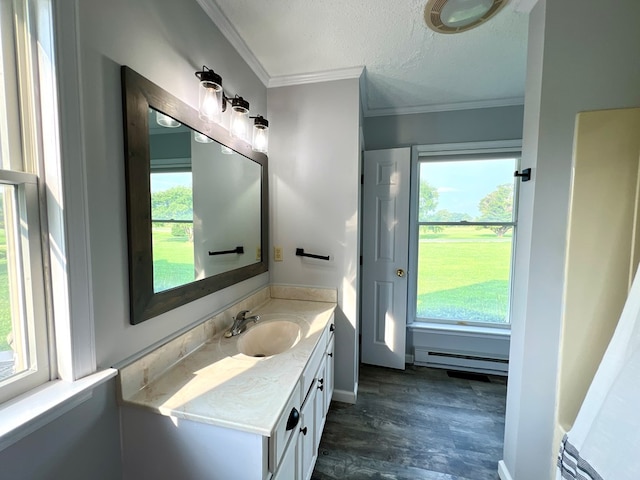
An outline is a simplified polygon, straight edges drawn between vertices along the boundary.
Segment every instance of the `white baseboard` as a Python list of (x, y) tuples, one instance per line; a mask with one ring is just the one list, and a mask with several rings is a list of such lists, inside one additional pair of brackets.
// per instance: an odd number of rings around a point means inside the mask
[(414, 362), (414, 355), (412, 354), (407, 354), (409, 353), (405, 354), (405, 363), (408, 364), (413, 364)]
[(355, 387), (353, 392), (344, 390), (335, 389), (333, 393), (332, 400), (335, 401), (352, 404), (355, 404), (357, 400), (357, 395), (358, 385), (356, 382)]
[(500, 479), (503, 480), (513, 480), (513, 478), (510, 474), (503, 460), (500, 460), (498, 464), (498, 474)]

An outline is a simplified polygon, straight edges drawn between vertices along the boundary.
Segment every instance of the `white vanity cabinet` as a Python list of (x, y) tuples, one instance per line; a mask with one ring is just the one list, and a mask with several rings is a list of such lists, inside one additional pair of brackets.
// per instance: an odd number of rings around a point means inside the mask
[[(303, 373), (300, 384), (303, 401), (301, 408), (301, 420), (296, 435), (292, 440), (275, 476), (274, 480), (307, 480), (311, 477), (317, 457), (320, 441), (333, 391), (333, 374), (334, 324), (332, 319), (322, 336)], [(295, 450), (295, 455), (291, 452)], [(291, 475), (292, 470), (295, 474)]]
[[(124, 478), (133, 480), (141, 478), (195, 480), (205, 479), (240, 480), (309, 480), (317, 458), (318, 448), (333, 390), (333, 331), (334, 319), (332, 314), (330, 319), (321, 331), (316, 344), (286, 401), (281, 403), (279, 417), (269, 433), (262, 434), (213, 423), (209, 420), (186, 419), (124, 403), (121, 408)], [(246, 409), (249, 416), (252, 405), (237, 401), (236, 409)], [(256, 397), (256, 402), (269, 399)]]

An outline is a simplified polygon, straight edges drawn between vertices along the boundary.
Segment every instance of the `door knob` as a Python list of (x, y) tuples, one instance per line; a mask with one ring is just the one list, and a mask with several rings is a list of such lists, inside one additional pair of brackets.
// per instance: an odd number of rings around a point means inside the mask
[(396, 275), (399, 277), (404, 277), (405, 273), (406, 272), (402, 269), (397, 269), (396, 271)]

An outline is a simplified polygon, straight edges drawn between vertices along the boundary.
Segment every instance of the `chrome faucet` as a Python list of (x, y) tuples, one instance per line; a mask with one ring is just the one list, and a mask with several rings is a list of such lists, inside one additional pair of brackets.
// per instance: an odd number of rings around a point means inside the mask
[(254, 315), (246, 318), (246, 314), (251, 312), (248, 310), (242, 310), (234, 317), (234, 321), (230, 329), (224, 333), (226, 338), (238, 335), (246, 329), (246, 325), (249, 321), (253, 321), (255, 323), (260, 319), (259, 315)]

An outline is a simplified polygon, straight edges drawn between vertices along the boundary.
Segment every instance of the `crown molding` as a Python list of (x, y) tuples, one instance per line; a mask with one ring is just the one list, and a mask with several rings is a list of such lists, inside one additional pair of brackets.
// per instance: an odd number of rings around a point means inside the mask
[(353, 67), (310, 73), (289, 75), (273, 77), (269, 80), (268, 85), (269, 88), (315, 83), (338, 80), (360, 78), (364, 70), (364, 66), (356, 66), (358, 67)]
[(269, 86), (270, 77), (260, 62), (252, 52), (229, 20), (214, 0), (196, 0), (200, 6), (238, 53), (265, 86)]
[(489, 108), (524, 105), (524, 97), (515, 97), (511, 98), (452, 103), (450, 104), (442, 104), (391, 108), (369, 109), (365, 106), (364, 113), (364, 117), (389, 116), (415, 114), (432, 113), (448, 111), (465, 110)]

